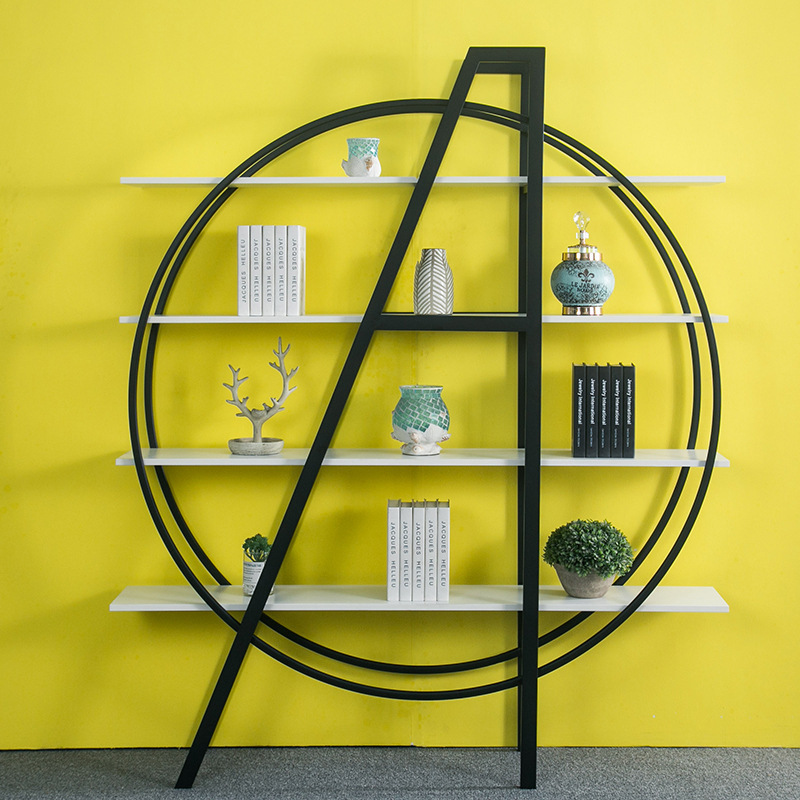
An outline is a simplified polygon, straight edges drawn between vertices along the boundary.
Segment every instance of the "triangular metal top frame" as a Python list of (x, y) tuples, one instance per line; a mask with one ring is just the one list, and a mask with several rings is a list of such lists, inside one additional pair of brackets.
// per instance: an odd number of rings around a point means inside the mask
[[(477, 74), (513, 74), (521, 77), (520, 102), (520, 174), (527, 177), (527, 188), (520, 188), (519, 219), (519, 311), (525, 314), (517, 327), (520, 374), (519, 387), (519, 446), (525, 450), (524, 467), (519, 467), (519, 562), (519, 580), (523, 587), (524, 610), (519, 614), (519, 680), (514, 682), (519, 688), (519, 741), (522, 789), (536, 786), (537, 651), (538, 597), (540, 404), (541, 346), (541, 249), (544, 62), (544, 48), (470, 48), (457, 76), (414, 189), (296, 485), (274, 539), (272, 549), (224, 663), (175, 787), (190, 788), (193, 784), (249, 648), (270, 593), (301, 518), (353, 386), (375, 332), (384, 327), (381, 316), (465, 104), (470, 89)], [(474, 330), (492, 330), (497, 323), (490, 314), (475, 320)]]

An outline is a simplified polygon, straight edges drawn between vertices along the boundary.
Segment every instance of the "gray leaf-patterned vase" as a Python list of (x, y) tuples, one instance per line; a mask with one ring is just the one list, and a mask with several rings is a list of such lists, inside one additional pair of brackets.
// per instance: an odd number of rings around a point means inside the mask
[(400, 387), (401, 396), (392, 413), (392, 438), (402, 443), (401, 452), (406, 455), (419, 456), (438, 455), (441, 451), (439, 443), (450, 438), (449, 429), (450, 419), (449, 412), (441, 396), (443, 386), (421, 385), (405, 385)]
[(415, 270), (413, 292), (414, 313), (422, 315), (449, 315), (453, 313), (454, 292), (453, 275), (446, 256), (446, 250), (441, 248), (422, 249), (422, 254)]

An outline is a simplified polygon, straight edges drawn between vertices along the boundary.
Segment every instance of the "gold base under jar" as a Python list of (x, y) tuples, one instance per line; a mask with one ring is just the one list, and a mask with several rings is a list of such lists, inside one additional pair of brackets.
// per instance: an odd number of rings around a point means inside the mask
[(602, 306), (562, 306), (562, 315), (567, 316), (598, 316), (602, 315)]

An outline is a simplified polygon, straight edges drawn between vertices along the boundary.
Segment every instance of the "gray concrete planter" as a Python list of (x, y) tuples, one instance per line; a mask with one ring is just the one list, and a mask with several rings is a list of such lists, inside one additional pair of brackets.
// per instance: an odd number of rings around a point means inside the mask
[(251, 455), (255, 456), (264, 455), (273, 455), (279, 453), (283, 449), (284, 443), (283, 439), (267, 438), (263, 438), (259, 441), (253, 441), (252, 438), (238, 438), (227, 441), (231, 453), (239, 455)]
[(585, 576), (581, 576), (558, 565), (554, 566), (563, 588), (569, 596), (580, 598), (598, 598), (604, 596), (615, 579), (614, 575), (607, 578), (602, 578), (596, 573), (591, 573)]

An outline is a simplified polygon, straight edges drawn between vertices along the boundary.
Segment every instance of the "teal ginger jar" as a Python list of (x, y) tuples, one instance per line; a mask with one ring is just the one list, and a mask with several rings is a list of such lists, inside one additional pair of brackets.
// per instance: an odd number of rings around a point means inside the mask
[(602, 261), (602, 255), (597, 247), (587, 244), (588, 234), (585, 228), (590, 220), (579, 211), (572, 217), (578, 230), (576, 236), (579, 244), (569, 246), (551, 275), (551, 288), (554, 294), (561, 303), (563, 315), (601, 315), (603, 305), (613, 292), (615, 281), (613, 273), (609, 266)]
[(421, 385), (405, 385), (400, 387), (401, 396), (392, 413), (392, 438), (402, 443), (401, 452), (406, 455), (421, 456), (436, 455), (442, 452), (439, 443), (450, 438), (449, 429), (450, 419), (449, 412), (441, 396), (443, 386)]

